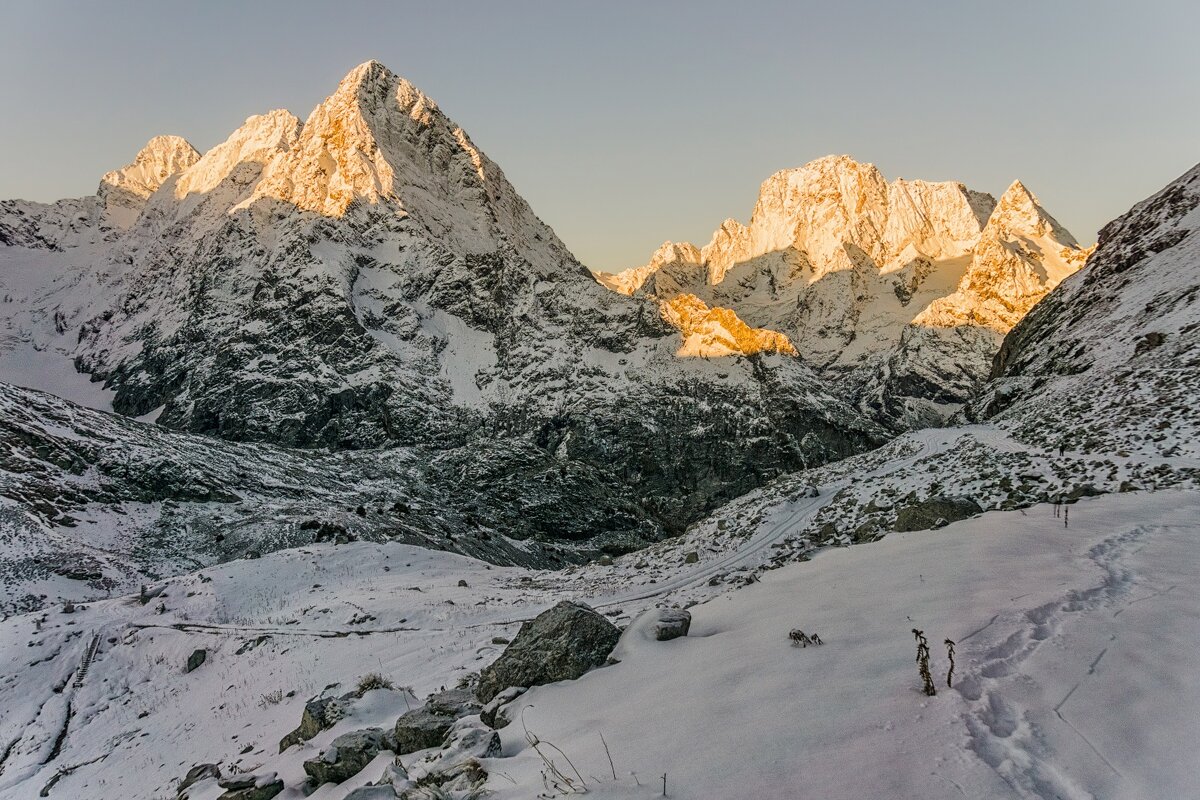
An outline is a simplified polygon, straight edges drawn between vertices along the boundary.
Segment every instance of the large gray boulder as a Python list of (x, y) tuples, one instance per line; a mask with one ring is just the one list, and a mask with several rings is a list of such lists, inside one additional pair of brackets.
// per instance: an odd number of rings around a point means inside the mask
[(481, 671), (477, 694), (480, 701), (487, 703), (503, 690), (515, 686), (531, 687), (579, 677), (591, 668), (604, 664), (620, 637), (620, 632), (610, 621), (582, 603), (563, 601), (522, 626), (516, 637), (495, 662)]
[(398, 719), (394, 728), (395, 752), (400, 755), (440, 746), (456, 720), (480, 712), (482, 706), (469, 689), (452, 689), (430, 696), (423, 707), (407, 712)]
[(385, 732), (377, 727), (347, 733), (337, 737), (327, 749), (318, 758), (305, 761), (303, 767), (314, 787), (326, 783), (340, 783), (356, 775), (363, 769), (383, 750), (392, 749), (392, 743)]
[(305, 706), (299, 727), (282, 738), (279, 745), (279, 751), (282, 752), (292, 745), (307, 741), (322, 731), (330, 728), (343, 717), (358, 695), (352, 692), (338, 697), (318, 697), (308, 701)]
[(894, 528), (899, 532), (926, 530), (935, 528), (980, 514), (983, 510), (975, 501), (964, 497), (948, 497), (940, 496), (921, 501), (913, 501), (902, 506), (898, 511)]

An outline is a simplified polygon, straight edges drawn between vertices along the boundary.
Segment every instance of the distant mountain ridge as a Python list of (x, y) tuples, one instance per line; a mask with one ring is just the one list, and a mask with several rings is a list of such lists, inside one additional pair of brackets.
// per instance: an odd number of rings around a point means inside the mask
[(749, 225), (727, 219), (704, 247), (666, 241), (647, 264), (617, 274), (597, 273), (598, 281), (617, 292), (653, 297), (664, 303), (685, 294), (735, 314), (747, 324), (784, 335), (804, 359), (847, 387), (847, 396), (862, 408), (899, 427), (939, 423), (956, 410), (986, 378), (1001, 338), (1039, 299), (1085, 262), (1088, 252), (1042, 208), (1035, 196), (1017, 180), (999, 200), (955, 182), (886, 181), (877, 168), (843, 156), (830, 156), (775, 174), (763, 183)]

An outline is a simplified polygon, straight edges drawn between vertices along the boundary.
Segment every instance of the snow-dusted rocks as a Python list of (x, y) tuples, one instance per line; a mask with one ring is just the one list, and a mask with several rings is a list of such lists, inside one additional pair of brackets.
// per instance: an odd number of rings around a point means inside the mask
[(654, 627), (656, 641), (666, 641), (687, 636), (691, 623), (691, 613), (684, 609), (671, 608), (655, 610), (657, 618)]
[(318, 757), (304, 761), (303, 767), (313, 786), (319, 786), (325, 783), (340, 783), (356, 775), (373, 760), (380, 751), (392, 749), (393, 744), (384, 730), (376, 728), (348, 732), (339, 736)]
[(906, 532), (924, 530), (941, 527), (949, 523), (969, 518), (981, 513), (983, 509), (974, 500), (964, 497), (951, 497), (937, 496), (918, 501), (914, 498), (903, 501), (897, 509), (894, 527), (895, 531)]
[(269, 800), (284, 791), (284, 784), (274, 771), (258, 773), (230, 775), (218, 780), (218, 786), (226, 791), (220, 795), (219, 800)]
[[(1018, 181), (999, 200), (956, 183), (901, 180), (888, 183), (874, 166), (834, 155), (770, 177), (763, 185), (748, 226), (728, 219), (704, 248), (667, 242), (646, 265), (614, 275), (596, 275), (601, 284), (622, 293), (654, 296), (661, 302), (703, 303), (774, 335), (840, 385), (845, 395), (891, 424), (909, 426), (939, 422), (959, 407), (988, 375), (991, 360), (1004, 333), (1061, 279), (1081, 266), (1087, 254)], [(687, 317), (663, 315), (688, 337)]]
[(470, 689), (450, 689), (430, 696), (423, 707), (405, 713), (396, 722), (393, 733), (396, 754), (400, 755), (440, 746), (456, 721), (466, 716), (479, 714), (482, 707)]
[(604, 664), (620, 637), (620, 631), (608, 620), (583, 603), (563, 601), (522, 626), (516, 637), (497, 660), (481, 671), (477, 694), (481, 702), (489, 702), (502, 691), (511, 687), (529, 687), (578, 678), (590, 669)]
[(305, 704), (300, 725), (293, 731), (280, 740), (278, 751), (282, 752), (293, 745), (310, 740), (323, 730), (330, 728), (343, 717), (358, 697), (352, 692), (338, 697), (332, 696), (319, 696), (310, 700)]

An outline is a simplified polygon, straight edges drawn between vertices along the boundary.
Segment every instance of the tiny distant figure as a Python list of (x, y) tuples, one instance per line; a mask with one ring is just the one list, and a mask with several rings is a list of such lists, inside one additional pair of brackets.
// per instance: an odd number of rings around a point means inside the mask
[(1064, 456), (1065, 452), (1064, 446), (1060, 443), (1059, 450), (1059, 454), (1060, 458)]
[(1065, 507), (1063, 515), (1064, 523), (1064, 527), (1069, 527), (1069, 507)]

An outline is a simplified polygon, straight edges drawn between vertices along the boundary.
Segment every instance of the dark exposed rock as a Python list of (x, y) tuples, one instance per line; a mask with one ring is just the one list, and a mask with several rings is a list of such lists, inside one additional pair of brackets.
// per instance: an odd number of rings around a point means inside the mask
[(284, 785), (274, 772), (262, 774), (241, 774), (228, 776), (218, 780), (218, 785), (226, 790), (218, 800), (269, 800), (283, 791)]
[(189, 656), (186, 661), (184, 672), (189, 673), (197, 669), (204, 664), (207, 658), (207, 650), (202, 648), (193, 651)]
[(321, 731), (330, 728), (344, 716), (349, 707), (357, 697), (354, 693), (348, 693), (338, 697), (318, 697), (308, 701), (304, 708), (300, 725), (280, 740), (278, 751), (282, 752), (291, 746), (311, 739)]
[(452, 689), (430, 696), (423, 707), (405, 713), (396, 722), (393, 735), (398, 756), (428, 748), (440, 746), (456, 720), (469, 715), (479, 713), (482, 706), (469, 689)]
[(667, 641), (677, 638), (686, 637), (689, 631), (691, 622), (691, 615), (689, 611), (682, 609), (660, 609), (654, 626), (656, 641)]
[(477, 695), (481, 701), (488, 702), (504, 689), (515, 686), (530, 687), (579, 677), (589, 669), (604, 664), (620, 637), (620, 631), (609, 621), (586, 605), (564, 600), (523, 625), (513, 641), (496, 661), (481, 671)]
[(392, 748), (392, 744), (385, 732), (377, 727), (346, 733), (336, 738), (329, 747), (317, 758), (305, 761), (303, 767), (313, 785), (319, 786), (325, 783), (340, 783), (356, 775), (373, 760), (380, 751)]
[(1160, 332), (1148, 332), (1139, 338), (1136, 342), (1134, 353), (1138, 355), (1161, 346), (1166, 340), (1166, 335)]
[(926, 500), (907, 503), (898, 510), (894, 527), (896, 531), (915, 531), (932, 529), (956, 521), (968, 518), (982, 513), (982, 508), (972, 499), (960, 497), (933, 497)]

